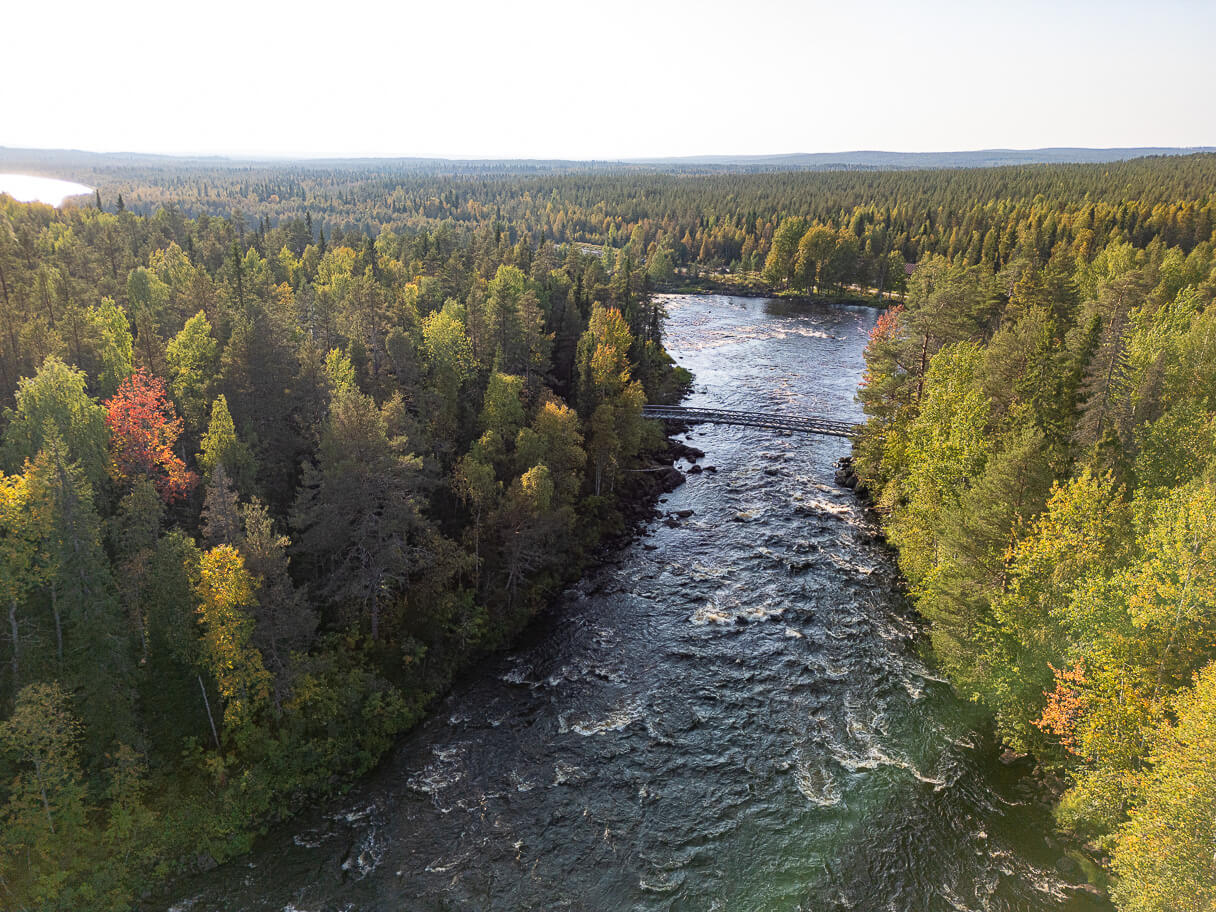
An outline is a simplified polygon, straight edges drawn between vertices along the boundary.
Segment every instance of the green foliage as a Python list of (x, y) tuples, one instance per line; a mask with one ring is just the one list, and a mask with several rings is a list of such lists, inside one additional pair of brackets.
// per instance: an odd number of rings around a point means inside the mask
[(88, 896), (80, 894), (81, 855), (87, 851), (86, 818), (88, 810), (86, 790), (80, 763), (81, 724), (73, 713), (66, 693), (55, 683), (25, 686), (18, 694), (12, 714), (0, 727), (0, 746), (18, 771), (6, 789), (8, 800), (0, 811), (0, 855), (5, 873), (0, 889), (13, 908), (33, 906), (51, 909), (71, 909)]
[(166, 356), (171, 378), (170, 387), (179, 412), (183, 415), (188, 427), (195, 433), (201, 431), (211, 397), (210, 393), (219, 368), (218, 345), (212, 334), (212, 328), (203, 311), (199, 311), (196, 315), (187, 320), (181, 331), (170, 341), (166, 349)]
[(67, 450), (67, 458), (81, 465), (94, 486), (102, 486), (107, 478), (109, 433), (106, 427), (104, 408), (86, 393), (86, 378), (83, 371), (73, 369), (56, 358), (48, 358), (34, 377), (23, 379), (17, 389), (15, 407), (7, 413), (3, 441), (3, 455), (11, 471), (21, 471), (24, 462), (35, 458), (45, 445), (49, 435), (56, 435)]
[(423, 484), (420, 458), (408, 452), (406, 440), (390, 436), (388, 424), (374, 401), (348, 380), (334, 392), (329, 418), (319, 447), (319, 466), (307, 468), (293, 522), (300, 533), (300, 547), (323, 568), (324, 594), (345, 618), (359, 622), (365, 618), (373, 641), (379, 638), (382, 617), (399, 609), (411, 578), (432, 559), (431, 526), (421, 513)]
[(1213, 847), (1216, 837), (1216, 665), (1209, 665), (1196, 677), (1193, 686), (1179, 693), (1172, 710), (1177, 721), (1161, 727), (1151, 751), (1152, 766), (1140, 791), (1142, 803), (1134, 809), (1115, 840), (1115, 869), (1119, 879), (1113, 892), (1120, 909), (1130, 912), (1200, 912), (1216, 905), (1216, 879), (1213, 868)]
[[(86, 339), (91, 348), (91, 353), (98, 393), (103, 397), (113, 396), (121, 383), (134, 371), (134, 342), (127, 315), (112, 298), (104, 298), (99, 305), (88, 308), (85, 315)], [(81, 357), (87, 364), (89, 359)]]
[(883, 315), (871, 336), (861, 399), (871, 417), (857, 448), (859, 472), (873, 491), (935, 645), (958, 691), (992, 709), (1003, 738), (1061, 768), (1072, 784), (1057, 807), (1060, 824), (1112, 854), (1120, 906), (1129, 909), (1201, 909), (1211, 905), (1212, 864), (1204, 738), (1216, 638), (1216, 352), (1213, 348), (1216, 287), (1211, 239), (1183, 248), (1112, 233), (1103, 246), (1083, 228), (1071, 244), (1041, 242), (1041, 225), (1003, 250), (1007, 235), (985, 235), (974, 267), (964, 258), (921, 260), (902, 306)]
[(625, 466), (641, 447), (641, 378), (657, 388), (674, 383), (644, 269), (647, 248), (608, 265), (576, 247), (439, 226), (433, 231), (396, 234), (368, 222), (370, 236), (326, 227), (324, 243), (305, 223), (245, 230), (238, 220), (27, 207), (0, 199), (0, 259), (6, 284), (0, 330), (0, 659), (0, 907), (128, 910), (138, 896), (208, 855), (220, 861), (246, 849), (265, 825), (370, 769), (466, 662), (509, 639), (574, 573), (619, 516), (614, 498), (587, 499), (587, 419), (564, 404), (578, 383), (577, 347), (600, 300), (586, 368), (592, 398), (611, 412), (611, 467)]
[[(1213, 407), (1216, 399), (1212, 155), (1095, 165), (910, 172), (676, 174), (537, 166), (531, 174), (459, 164), (447, 175), (376, 165), (186, 169), (167, 176), (142, 162), (89, 176), (124, 212), (0, 205), (0, 396), (4, 400), (0, 540), (7, 629), (0, 706), (60, 719), (57, 700), (28, 690), (61, 681), (82, 726), (61, 755), (87, 796), (73, 834), (37, 835), (28, 754), (9, 753), (28, 797), (11, 806), (43, 848), (23, 850), (19, 903), (29, 907), (124, 908), (133, 895), (199, 853), (228, 858), (268, 819), (366, 769), (477, 650), (506, 640), (621, 519), (613, 500), (653, 432), (640, 418), (641, 403), (685, 385), (661, 347), (662, 310), (646, 289), (679, 271), (718, 270), (758, 286), (903, 295), (872, 336), (862, 399), (871, 420), (856, 453), (947, 668), (963, 693), (993, 708), (1003, 735), (1065, 768), (1075, 785), (1060, 807), (1064, 823), (1112, 848), (1128, 908), (1169, 908), (1189, 900), (1203, 874), (1185, 798), (1204, 808), (1203, 768), (1186, 745), (1202, 743), (1207, 687), (1190, 679), (1212, 659)], [(94, 396), (113, 397), (136, 369), (167, 378), (186, 433), (155, 436), (159, 464), (208, 474), (207, 492), (160, 502), (137, 471), (115, 492), (108, 478), (109, 434)], [(147, 437), (126, 429), (115, 454), (134, 465)]]
[(480, 424), (483, 431), (496, 433), (501, 439), (513, 439), (523, 425), (526, 417), (521, 397), (525, 378), (494, 371), (490, 376), (483, 402)]
[(256, 473), (255, 460), (249, 448), (239, 437), (225, 397), (221, 393), (211, 405), (209, 424), (201, 442), (201, 451), (198, 456), (198, 463), (204, 474), (204, 479), (209, 483), (218, 467), (222, 467), (227, 477), (235, 486), (238, 491), (248, 492), (253, 488)]
[(806, 230), (805, 220), (801, 218), (788, 218), (783, 220), (774, 233), (771, 247), (764, 265), (764, 277), (770, 284), (779, 285), (787, 284), (793, 276), (799, 260), (799, 249), (800, 241)]

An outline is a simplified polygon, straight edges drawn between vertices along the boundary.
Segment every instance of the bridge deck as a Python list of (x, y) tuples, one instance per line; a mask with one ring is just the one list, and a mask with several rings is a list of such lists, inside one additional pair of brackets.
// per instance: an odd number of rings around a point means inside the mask
[(643, 417), (691, 423), (711, 423), (775, 429), (847, 438), (857, 437), (859, 426), (838, 420), (813, 416), (789, 415), (771, 412), (740, 411), (656, 405), (645, 405), (643, 409)]

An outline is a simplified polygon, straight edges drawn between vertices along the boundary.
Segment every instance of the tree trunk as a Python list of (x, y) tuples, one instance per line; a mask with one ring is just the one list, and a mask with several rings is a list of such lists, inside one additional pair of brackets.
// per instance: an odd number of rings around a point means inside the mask
[(13, 692), (17, 693), (19, 682), (19, 634), (17, 620), (17, 601), (14, 597), (10, 604), (9, 615), (10, 628), (12, 639), (12, 653), (11, 664), (13, 676)]
[(52, 811), (50, 805), (44, 778), (42, 775), (42, 766), (41, 762), (35, 761), (35, 771), (39, 784), (40, 793), (51, 833), (55, 833)]
[(918, 374), (917, 403), (919, 404), (922, 396), (928, 357), (928, 351), (929, 337), (927, 333), (924, 336), (920, 358)]
[(210, 726), (217, 749), (221, 749), (221, 746), (206, 690), (200, 674), (197, 674), (197, 678), (201, 691)]
[(52, 594), (52, 610), (55, 622), (57, 646), (57, 656), (59, 672), (62, 676), (63, 668), (63, 640), (62, 621), (57, 599), (57, 588), (52, 584), (51, 596)]

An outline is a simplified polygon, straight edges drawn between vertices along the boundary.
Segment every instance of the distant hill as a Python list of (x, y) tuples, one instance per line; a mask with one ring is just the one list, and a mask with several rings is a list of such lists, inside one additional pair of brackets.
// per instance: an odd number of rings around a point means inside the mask
[(629, 159), (627, 163), (684, 168), (700, 166), (768, 170), (872, 169), (876, 170), (989, 167), (1042, 163), (1099, 163), (1162, 155), (1183, 155), (1216, 151), (1216, 147), (1180, 148), (1176, 147), (1090, 148), (1059, 147), (1024, 150), (1000, 149), (916, 153), (861, 150), (836, 153), (797, 153), (774, 155), (743, 155), (733, 156), (713, 155), (666, 158)]
[(309, 171), (356, 171), (366, 173), (534, 174), (633, 170), (651, 172), (689, 173), (976, 168), (1052, 163), (1097, 163), (1121, 161), (1148, 156), (1174, 156), (1216, 152), (1216, 147), (1052, 148), (1025, 150), (999, 149), (924, 153), (872, 151), (762, 155), (717, 155), (609, 160), (515, 159), (456, 159), (413, 157), (381, 158), (297, 158), (202, 156), (176, 156), (140, 153), (102, 153), (74, 150), (7, 148), (0, 145), (0, 171), (68, 177), (94, 184), (104, 177), (116, 177), (134, 170), (170, 171), (183, 168), (214, 170), (240, 169), (264, 171), (287, 167)]
[(327, 171), (354, 170), (368, 172), (514, 172), (568, 170), (638, 168), (650, 171), (663, 169), (648, 165), (634, 165), (619, 161), (540, 159), (453, 159), (434, 157), (311, 158), (228, 156), (182, 156), (125, 152), (101, 153), (77, 150), (18, 148), (0, 146), (0, 171), (21, 171), (59, 169), (111, 171), (124, 168), (157, 169), (190, 168), (219, 169), (273, 169), (286, 166), (296, 169)]

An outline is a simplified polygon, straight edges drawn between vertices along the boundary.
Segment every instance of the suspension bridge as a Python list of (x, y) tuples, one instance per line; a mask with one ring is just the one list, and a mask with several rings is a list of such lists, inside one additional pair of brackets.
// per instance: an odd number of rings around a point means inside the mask
[(643, 417), (690, 424), (697, 423), (709, 423), (772, 429), (853, 439), (858, 435), (861, 426), (846, 422), (818, 416), (792, 415), (775, 412), (740, 411), (659, 405), (644, 405)]

